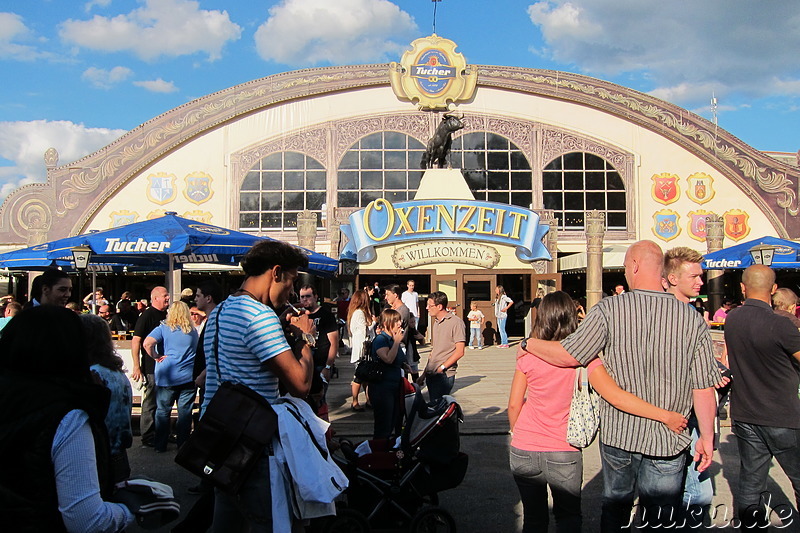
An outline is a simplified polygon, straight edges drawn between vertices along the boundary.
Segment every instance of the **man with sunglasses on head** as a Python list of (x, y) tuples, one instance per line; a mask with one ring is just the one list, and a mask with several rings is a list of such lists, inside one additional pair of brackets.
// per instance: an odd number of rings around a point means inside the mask
[[(320, 418), (327, 419), (327, 407), (326, 398), (327, 384), (331, 376), (331, 371), (338, 353), (339, 341), (339, 331), (336, 319), (328, 307), (320, 305), (315, 287), (308, 285), (302, 285), (299, 290), (300, 305), (307, 311), (316, 328), (317, 333), (316, 346), (312, 349), (314, 361), (314, 373), (315, 381), (312, 385), (310, 397), (319, 398), (312, 406)], [(325, 382), (318, 383), (316, 379), (320, 375)]]

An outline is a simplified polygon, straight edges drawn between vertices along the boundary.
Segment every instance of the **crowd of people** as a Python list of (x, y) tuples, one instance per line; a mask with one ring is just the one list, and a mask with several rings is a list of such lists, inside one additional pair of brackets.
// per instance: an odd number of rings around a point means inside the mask
[[(411, 382), (425, 387), (431, 403), (453, 393), (459, 362), (468, 347), (482, 350), (487, 319), (473, 302), (465, 321), (454, 313), (446, 293), (435, 291), (420, 299), (412, 279), (403, 287), (370, 285), (354, 291), (341, 290), (330, 304), (323, 301), (314, 285), (297, 285), (298, 273), (308, 259), (291, 245), (271, 242), (254, 246), (241, 263), (246, 279), (227, 299), (218, 283), (208, 279), (173, 303), (165, 287), (153, 287), (146, 305), (126, 292), (115, 304), (100, 288), (87, 295), (71, 310), (72, 281), (62, 270), (50, 269), (35, 279), (30, 301), (24, 306), (5, 296), (0, 324), (0, 458), (0, 493), (11, 524), (32, 523), (36, 530), (123, 531), (140, 512), (115, 499), (114, 485), (131, 477), (128, 449), (133, 445), (132, 388), (121, 358), (115, 353), (112, 334), (131, 336), (132, 360), (129, 376), (141, 389), (140, 444), (163, 454), (173, 438), (178, 448), (191, 437), (195, 401), (205, 409), (224, 380), (243, 383), (272, 403), (284, 392), (304, 399), (317, 418), (328, 419), (327, 389), (346, 339), (352, 364), (370, 360), (380, 367), (379, 378), (366, 382), (352, 378), (350, 408), (356, 412), (372, 410), (374, 439), (398, 437), (404, 420), (399, 395)], [(800, 336), (796, 293), (776, 286), (774, 271), (760, 264), (746, 269), (741, 281), (745, 302), (726, 301), (712, 314), (698, 297), (703, 284), (702, 255), (684, 246), (663, 252), (654, 242), (640, 241), (629, 248), (624, 262), (628, 291), (621, 285), (587, 312), (564, 291), (537, 294), (530, 337), (519, 344), (508, 407), (511, 436), (508, 461), (523, 504), (524, 531), (546, 531), (549, 523), (548, 488), (558, 531), (581, 531), (582, 451), (567, 441), (567, 427), (577, 368), (586, 367), (587, 380), (600, 396), (600, 451), (603, 473), (602, 530), (625, 530), (638, 496), (639, 523), (646, 527), (707, 526), (714, 493), (709, 469), (716, 445), (718, 405), (731, 396), (731, 416), (742, 462), (736, 514), (746, 527), (765, 526), (769, 516), (760, 495), (766, 489), (769, 461), (774, 456), (800, 495), (798, 371)], [(270, 465), (265, 455), (236, 497), (202, 482), (189, 491), (203, 494), (202, 512), (191, 513), (182, 531), (211, 526), (220, 531), (267, 531), (274, 512), (270, 503)], [(504, 323), (514, 303), (498, 285), (493, 307), (501, 349), (509, 345)], [(724, 321), (727, 353), (715, 360), (708, 327)], [(427, 310), (430, 351), (422, 369), (417, 345), (425, 345), (419, 305)], [(41, 323), (48, 323), (48, 336), (34, 333)], [(172, 428), (171, 413), (177, 403), (177, 423)], [(20, 462), (21, 446), (32, 446)]]

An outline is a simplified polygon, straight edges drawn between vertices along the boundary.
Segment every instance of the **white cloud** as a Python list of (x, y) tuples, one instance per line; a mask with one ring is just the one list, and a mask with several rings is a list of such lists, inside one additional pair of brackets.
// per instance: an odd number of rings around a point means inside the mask
[(141, 87), (151, 92), (162, 93), (169, 93), (178, 91), (178, 89), (172, 81), (168, 82), (160, 78), (155, 80), (137, 81), (132, 82), (136, 86)]
[(546, 0), (533, 3), (528, 9), (529, 18), (541, 32), (545, 42), (544, 55), (563, 64), (571, 65), (588, 74), (604, 77), (626, 76), (624, 84), (630, 84), (630, 76), (640, 77), (653, 89), (651, 93), (681, 104), (702, 105), (714, 89), (718, 97), (737, 94), (752, 97), (799, 94), (800, 44), (800, 2), (753, 2), (749, 0), (736, 0), (700, 2), (643, 2), (636, 0)]
[(81, 77), (97, 88), (108, 89), (117, 84), (127, 79), (133, 72), (128, 67), (116, 66), (109, 70), (94, 67), (90, 67), (84, 71)]
[(33, 46), (19, 43), (18, 40), (31, 39), (31, 32), (24, 22), (22, 17), (14, 13), (8, 12), (0, 12), (0, 58), (5, 59), (32, 60), (47, 56), (47, 54), (40, 52)]
[(67, 20), (61, 24), (59, 33), (62, 39), (77, 46), (103, 52), (130, 51), (143, 60), (153, 60), (161, 56), (176, 56), (189, 55), (201, 52), (208, 55), (209, 60), (220, 59), (223, 46), (229, 41), (238, 40), (241, 34), (241, 27), (231, 21), (226, 11), (200, 9), (199, 3), (192, 0), (145, 0), (143, 6), (128, 13), (110, 17), (96, 15), (89, 20)]
[(111, 0), (91, 0), (85, 4), (84, 8), (87, 13), (91, 11), (94, 6), (105, 7), (111, 4)]
[(89, 128), (81, 124), (77, 124), (67, 121), (55, 121), (37, 120), (26, 122), (0, 122), (0, 158), (10, 161), (13, 165), (0, 167), (0, 200), (4, 199), (12, 190), (27, 183), (44, 182), (46, 178), (46, 170), (43, 158), (45, 151), (51, 146), (59, 151), (59, 164), (67, 163), (81, 158), (108, 144), (125, 133), (125, 130), (115, 130), (104, 128)]
[(269, 18), (256, 30), (255, 39), (257, 52), (264, 60), (293, 65), (311, 65), (321, 63), (345, 64), (372, 61), (384, 61), (401, 53), (407, 46), (408, 40), (416, 35), (418, 29), (413, 17), (388, 0), (285, 0), (269, 9)]

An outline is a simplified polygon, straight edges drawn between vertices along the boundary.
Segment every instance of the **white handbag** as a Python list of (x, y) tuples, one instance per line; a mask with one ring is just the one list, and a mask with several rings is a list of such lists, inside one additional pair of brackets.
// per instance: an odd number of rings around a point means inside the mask
[(596, 437), (600, 425), (599, 404), (599, 396), (592, 388), (588, 382), (588, 373), (585, 367), (576, 368), (573, 391), (573, 395), (570, 406), (567, 431), (567, 442), (573, 446), (580, 448), (584, 448), (590, 445)]

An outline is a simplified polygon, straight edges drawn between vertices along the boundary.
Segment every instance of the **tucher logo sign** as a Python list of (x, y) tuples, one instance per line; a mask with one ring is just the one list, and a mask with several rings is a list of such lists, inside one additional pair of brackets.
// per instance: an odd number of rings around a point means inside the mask
[(723, 259), (719, 260), (705, 260), (705, 269), (713, 269), (736, 268), (742, 266), (742, 260), (728, 260)]
[(477, 81), (477, 72), (469, 69), (462, 54), (455, 52), (456, 45), (453, 41), (433, 35), (415, 40), (412, 44), (412, 49), (406, 52), (399, 63), (391, 62), (389, 72), (392, 88), (398, 98), (409, 100), (417, 104), (421, 110), (448, 110), (448, 104), (470, 99), (474, 93)]
[(165, 241), (149, 241), (139, 238), (135, 241), (123, 241), (119, 238), (105, 238), (106, 246), (104, 253), (120, 252), (129, 253), (135, 253), (139, 252), (150, 253), (162, 253), (170, 247), (170, 243)]

